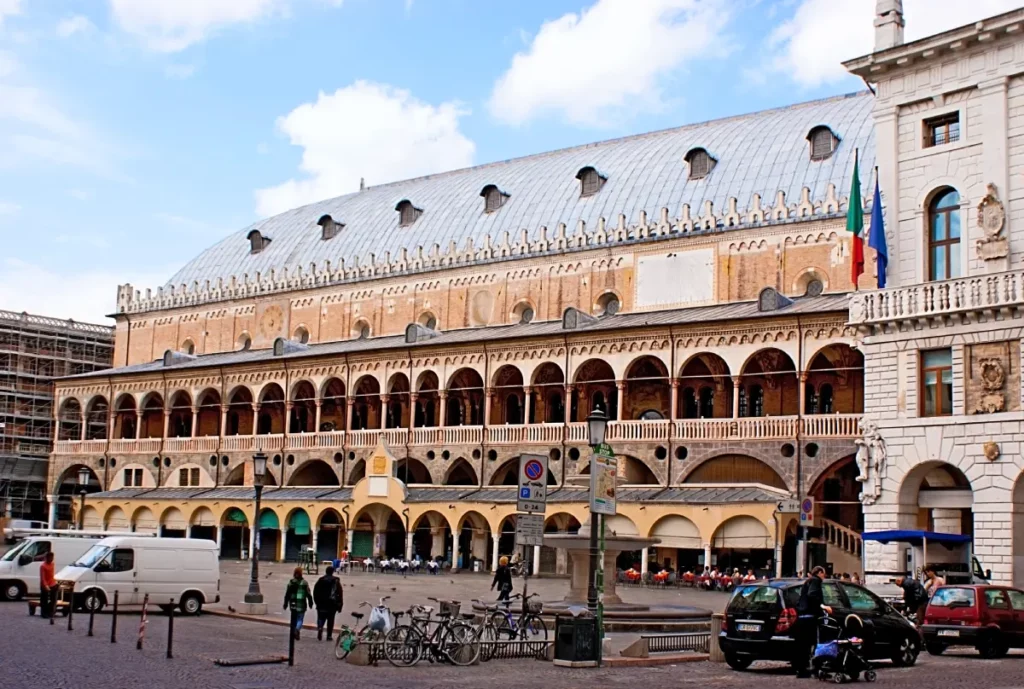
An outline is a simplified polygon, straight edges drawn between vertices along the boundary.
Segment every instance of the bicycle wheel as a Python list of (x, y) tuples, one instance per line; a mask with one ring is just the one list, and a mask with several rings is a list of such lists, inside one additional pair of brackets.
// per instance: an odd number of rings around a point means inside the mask
[(483, 662), (489, 661), (494, 655), (496, 651), (496, 642), (498, 637), (496, 628), (488, 620), (478, 629), (480, 644), (480, 660)]
[(458, 666), (466, 666), (471, 665), (477, 661), (481, 653), (479, 641), (479, 635), (475, 629), (467, 624), (457, 622), (450, 625), (443, 635), (440, 642), (440, 650), (449, 661)]
[(352, 629), (344, 625), (339, 632), (336, 640), (334, 652), (337, 659), (342, 660), (346, 658), (359, 642), (358, 638)]
[(510, 619), (504, 612), (496, 611), (488, 619), (488, 624), (494, 627), (496, 634), (496, 640), (513, 640), (515, 637), (515, 633), (511, 625)]
[(384, 655), (391, 664), (397, 667), (411, 667), (419, 661), (422, 649), (422, 636), (419, 631), (409, 625), (394, 627), (386, 636), (384, 642)]
[(529, 614), (521, 620), (518, 628), (519, 636), (522, 640), (531, 641), (548, 641), (548, 630), (545, 622), (538, 616), (534, 614)]

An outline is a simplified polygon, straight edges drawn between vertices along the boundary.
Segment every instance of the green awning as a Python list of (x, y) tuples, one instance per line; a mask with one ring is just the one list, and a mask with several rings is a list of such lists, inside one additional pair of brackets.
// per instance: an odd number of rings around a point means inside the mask
[(276, 530), (280, 528), (278, 517), (273, 511), (267, 510), (260, 515), (258, 524), (260, 529), (272, 529)]
[(310, 534), (310, 519), (307, 513), (302, 510), (296, 510), (291, 516), (289, 522), (289, 528), (294, 531), (296, 535), (306, 535)]
[(230, 508), (225, 516), (225, 521), (242, 524), (247, 524), (248, 520), (244, 512), (237, 508)]

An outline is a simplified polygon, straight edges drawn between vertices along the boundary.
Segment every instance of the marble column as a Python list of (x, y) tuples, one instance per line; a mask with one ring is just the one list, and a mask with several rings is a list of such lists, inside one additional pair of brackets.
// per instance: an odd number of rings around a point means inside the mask
[(739, 406), (741, 382), (741, 378), (738, 376), (733, 378), (733, 388), (732, 411), (732, 418), (739, 418)]
[(452, 567), (453, 570), (459, 569), (459, 534), (454, 532), (453, 533)]
[(492, 542), (491, 565), (491, 571), (493, 572), (497, 570), (499, 557), (499, 539), (501, 535), (500, 533), (492, 533)]
[(670, 419), (675, 421), (678, 417), (678, 394), (679, 380), (674, 378), (670, 379)]
[(352, 559), (353, 555), (354, 530), (350, 528), (347, 532), (346, 537), (345, 549), (348, 553), (350, 559)]
[(322, 403), (319, 399), (315, 401), (315, 416), (314, 427), (313, 432), (317, 433), (320, 431), (321, 423), (321, 409)]
[(621, 421), (624, 419), (625, 409), (624, 396), (625, 398), (625, 388), (626, 386), (625, 381), (616, 381), (617, 395), (617, 401), (616, 420)]
[(352, 420), (354, 407), (355, 403), (355, 399), (351, 398), (346, 398), (346, 417), (345, 426), (344, 430), (348, 431), (352, 431)]
[(192, 407), (191, 412), (192, 416), (191, 427), (191, 432), (190, 437), (195, 438), (198, 434), (197, 424), (198, 424), (198, 407)]
[(531, 571), (532, 575), (537, 576), (540, 572), (540, 568), (541, 546), (537, 545), (533, 546), (532, 565)]
[(408, 562), (412, 560), (413, 552), (413, 538), (414, 534), (411, 530), (406, 533), (405, 554), (405, 558)]
[(414, 429), (418, 402), (418, 393), (411, 393), (409, 397), (409, 412), (408, 427), (410, 431)]
[[(85, 442), (87, 435), (87, 416), (84, 410), (81, 416), (81, 420), (80, 441)], [(58, 433), (59, 431), (59, 422), (58, 425)]]
[(48, 513), (48, 528), (52, 529), (56, 528), (57, 515), (58, 497), (57, 495), (48, 495), (47, 498), (49, 510)]
[(220, 409), (221, 410), (220, 421), (220, 436), (222, 439), (226, 436), (227, 422), (227, 417), (230, 406), (222, 405)]
[(712, 552), (711, 543), (704, 543), (704, 567), (711, 567)]
[(484, 403), (483, 426), (492, 426), (490, 417), (493, 404), (493, 400), (495, 392), (493, 388), (489, 387), (485, 389), (484, 399)]
[(531, 417), (533, 402), (532, 395), (533, 389), (529, 385), (524, 388), (523, 424), (531, 424)]
[(641, 551), (641, 574), (644, 575), (648, 572), (649, 566), (649, 548), (644, 547)]
[(258, 417), (260, 406), (259, 404), (253, 402), (252, 407), (253, 414), (252, 423), (252, 434), (253, 436), (257, 435), (258, 431)]
[(446, 390), (442, 390), (437, 394), (439, 395), (440, 405), (439, 409), (440, 415), (438, 426), (444, 428), (447, 424), (447, 406), (448, 394)]

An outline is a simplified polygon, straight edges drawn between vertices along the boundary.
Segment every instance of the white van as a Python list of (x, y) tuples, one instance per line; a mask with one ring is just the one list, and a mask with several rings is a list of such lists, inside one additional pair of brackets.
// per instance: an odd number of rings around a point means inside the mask
[(103, 535), (93, 535), (86, 532), (52, 532), (28, 536), (0, 558), (0, 593), (5, 600), (19, 600), (26, 596), (38, 596), (40, 592), (40, 567), (49, 551), (54, 553), (54, 562), (57, 569), (72, 563), (92, 547)]
[(184, 614), (198, 614), (204, 604), (220, 602), (218, 548), (214, 541), (204, 539), (150, 538), (135, 536), (118, 536), (103, 538), (72, 564), (61, 569), (56, 576), (59, 582), (74, 586), (76, 607), (86, 610), (99, 610), (112, 602), (117, 591), (119, 606), (142, 604), (147, 593), (150, 605), (163, 607), (177, 604)]

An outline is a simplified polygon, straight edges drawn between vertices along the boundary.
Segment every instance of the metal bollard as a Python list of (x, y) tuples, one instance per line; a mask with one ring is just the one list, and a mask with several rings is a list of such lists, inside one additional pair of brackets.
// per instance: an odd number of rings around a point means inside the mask
[(291, 610), (289, 632), (289, 642), (288, 663), (289, 667), (294, 665), (295, 639), (296, 626), (298, 617), (297, 610)]
[(110, 639), (111, 643), (116, 643), (117, 618), (118, 610), (118, 591), (115, 590), (114, 595), (112, 614), (112, 618), (111, 635)]
[[(67, 619), (67, 629), (69, 632), (73, 631), (73, 627), (74, 597), (73, 599), (74, 592), (73, 587), (69, 592), (68, 612)], [(56, 600), (54, 606), (54, 614), (56, 611)]]
[(144, 597), (143, 602), (140, 623), (136, 649), (142, 651), (147, 621), (148, 601), (149, 595), (147, 592)]
[(93, 636), (94, 618), (95, 610), (90, 608), (89, 615), (89, 620), (87, 636), (91, 637)]
[(168, 628), (167, 643), (166, 658), (171, 659), (173, 658), (173, 654), (172, 650), (173, 644), (174, 622), (174, 601), (172, 598), (168, 611)]
[(40, 601), (40, 608), (41, 614), (45, 614), (49, 611), (49, 623), (51, 626), (55, 624), (56, 604), (49, 604), (45, 606), (41, 603), (43, 599), (41, 594)]

